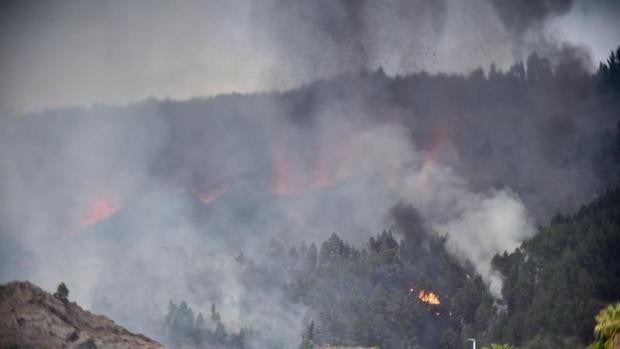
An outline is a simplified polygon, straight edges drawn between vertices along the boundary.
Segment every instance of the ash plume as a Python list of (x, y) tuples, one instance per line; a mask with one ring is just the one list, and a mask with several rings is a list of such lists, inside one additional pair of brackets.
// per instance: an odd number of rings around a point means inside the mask
[(532, 30), (542, 30), (541, 26), (548, 20), (553, 17), (563, 15), (569, 12), (574, 2), (573, 0), (538, 0), (521, 2), (517, 1), (501, 0), (490, 0), (498, 15), (508, 30), (517, 35), (522, 35), (526, 32)]
[(327, 3), (316, 3), (305, 1), (278, 1), (268, 2), (257, 7), (253, 17), (253, 26), (266, 34), (266, 40), (280, 57), (286, 57), (284, 64), (285, 71), (292, 76), (282, 77), (284, 81), (299, 78), (303, 81), (345, 73), (372, 70), (382, 67), (399, 72), (419, 69), (420, 65), (419, 58), (428, 59), (434, 50), (432, 41), (441, 37), (446, 19), (446, 0), (436, 1), (420, 0), (410, 1), (392, 0), (384, 2), (340, 0)]
[[(308, 309), (286, 297), (280, 287), (288, 275), (253, 273), (252, 263), (270, 265), (268, 253), (287, 254), (278, 247), (320, 243), (335, 233), (353, 245), (363, 245), (371, 236), (395, 224), (405, 239), (416, 240), (416, 231), (445, 237), (450, 252), (475, 268), (496, 298), (503, 282), (489, 262), (495, 253), (513, 250), (558, 212), (569, 212), (619, 181), (618, 99), (594, 72), (594, 58), (587, 47), (550, 34), (546, 25), (573, 12), (573, 1), (328, 1), (322, 2), (269, 0), (260, 4), (241, 1), (223, 7), (214, 2), (184, 4), (179, 8), (158, 4), (151, 7), (104, 5), (31, 6), (51, 15), (47, 18), (13, 4), (17, 18), (2, 24), (13, 34), (0, 37), (3, 55), (0, 68), (8, 77), (0, 90), (0, 281), (27, 278), (49, 290), (64, 279), (78, 303), (108, 315), (125, 326), (157, 336), (169, 301), (187, 301), (193, 309), (207, 315), (212, 304), (218, 304), (224, 325), (237, 331), (252, 323), (260, 333), (253, 347), (297, 346)], [(30, 30), (19, 39), (20, 17)], [(190, 98), (230, 91), (248, 92)], [(91, 53), (80, 60), (77, 48)], [(56, 108), (70, 103), (92, 106)], [(8, 110), (39, 110), (12, 114)]]

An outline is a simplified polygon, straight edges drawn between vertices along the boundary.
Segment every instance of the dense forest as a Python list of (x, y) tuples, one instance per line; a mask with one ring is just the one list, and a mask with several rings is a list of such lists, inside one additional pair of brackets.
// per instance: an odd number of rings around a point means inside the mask
[(594, 315), (607, 304), (617, 301), (620, 295), (620, 191), (616, 189), (609, 192), (572, 215), (556, 215), (548, 226), (541, 228), (538, 234), (514, 252), (496, 256), (493, 264), (505, 277), (503, 292), (502, 309), (495, 325), (495, 337), (516, 344), (530, 343), (531, 348), (565, 347), (570, 348), (591, 341), (593, 337)]
[[(486, 284), (472, 266), (448, 253), (445, 237), (429, 232), (425, 229), (415, 208), (407, 205), (396, 205), (390, 212), (392, 226), (360, 246), (353, 246), (335, 234), (319, 244), (288, 246), (277, 239), (272, 240), (259, 262), (240, 254), (234, 260), (244, 269), (243, 284), (248, 289), (263, 288), (264, 292), (283, 293), (288, 301), (307, 306), (308, 311), (304, 316), (305, 329), (299, 341), (299, 347), (305, 349), (327, 344), (378, 346), (382, 348), (470, 348), (469, 338), (475, 337), (480, 344), (505, 343), (521, 348), (583, 348), (594, 341), (595, 315), (607, 305), (617, 301), (620, 293), (620, 189), (615, 189), (606, 192), (574, 213), (556, 215), (531, 238), (514, 251), (506, 251), (493, 257), (493, 268), (502, 275), (503, 285), (500, 299), (491, 295)], [(195, 315), (185, 302), (171, 303), (161, 329), (173, 346), (204, 345), (221, 348), (244, 348), (244, 341), (256, 334), (250, 326), (239, 330), (226, 330), (213, 303), (209, 321), (201, 314)], [(616, 95), (620, 90), (620, 48), (598, 71), (595, 81), (602, 94)], [(617, 149), (605, 158), (611, 162), (619, 160)], [(286, 345), (275, 340), (268, 347), (278, 348)]]
[[(415, 212), (412, 207), (396, 207), (393, 211), (395, 223), (392, 229), (371, 238), (362, 248), (355, 248), (334, 234), (318, 247), (313, 244), (287, 248), (276, 240), (272, 240), (264, 263), (258, 264), (240, 254), (234, 259), (245, 269), (244, 285), (250, 289), (270, 284), (274, 292), (284, 291), (289, 299), (306, 305), (312, 310), (307, 314), (306, 329), (300, 341), (301, 348), (310, 348), (320, 344), (379, 346), (383, 348), (470, 348), (467, 338), (475, 337), (479, 343), (510, 343), (521, 348), (582, 348), (593, 341), (594, 316), (606, 305), (618, 300), (620, 287), (620, 190), (611, 190), (572, 215), (558, 215), (533, 238), (514, 251), (496, 255), (493, 264), (505, 276), (501, 299), (492, 298), (483, 281), (471, 267), (464, 266), (446, 251), (444, 238), (431, 235), (414, 222)], [(223, 348), (243, 348), (245, 338), (254, 335), (251, 328), (227, 332), (214, 305), (208, 321), (200, 314), (195, 315), (185, 301), (178, 305), (171, 302), (163, 328), (173, 345), (189, 344), (217, 346)], [(272, 347), (280, 347), (281, 343), (274, 342)]]
[[(263, 262), (259, 264), (241, 254), (235, 260), (245, 267), (244, 286), (249, 289), (271, 285), (271, 292), (284, 291), (290, 300), (307, 305), (311, 310), (307, 317), (302, 346), (310, 347), (314, 344), (377, 345), (388, 348), (436, 347), (441, 343), (450, 347), (459, 342), (463, 326), (486, 328), (489, 315), (493, 313), (493, 300), (481, 279), (471, 267), (464, 267), (445, 250), (445, 238), (432, 236), (419, 226), (409, 226), (416, 212), (410, 207), (396, 207), (394, 214), (398, 219), (392, 231), (385, 231), (369, 240), (362, 248), (355, 248), (334, 234), (318, 247), (314, 244), (288, 247), (273, 239)], [(208, 331), (198, 339), (188, 335), (187, 340), (196, 344), (203, 340), (219, 344), (226, 349), (229, 340), (224, 336), (212, 336)], [(184, 302), (179, 307), (172, 303), (168, 317), (176, 317), (180, 313), (193, 314)], [(174, 333), (175, 341), (179, 340), (177, 333), (192, 332), (168, 320), (166, 330)], [(225, 333), (217, 315), (213, 316), (212, 333)], [(205, 323), (197, 317), (191, 325), (202, 329)], [(423, 293), (437, 299), (420, 300)], [(251, 329), (243, 329), (243, 335), (251, 335)]]

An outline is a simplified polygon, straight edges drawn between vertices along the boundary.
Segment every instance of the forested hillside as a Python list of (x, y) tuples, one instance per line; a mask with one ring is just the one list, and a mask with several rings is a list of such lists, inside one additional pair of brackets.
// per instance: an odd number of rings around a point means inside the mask
[(592, 341), (595, 314), (606, 305), (620, 299), (620, 190), (616, 189), (607, 193), (572, 215), (558, 215), (532, 239), (510, 254), (506, 253), (493, 259), (494, 265), (505, 277), (502, 302), (503, 308), (495, 328), (495, 337), (503, 341), (521, 345), (527, 343), (529, 348), (543, 348), (580, 347)]
[[(22, 132), (41, 142), (37, 147), (25, 147), (16, 173), (34, 173), (41, 162), (49, 162), (45, 178), (62, 178), (69, 170), (103, 180), (105, 191), (94, 202), (94, 213), (77, 222), (77, 238), (57, 227), (69, 240), (57, 244), (56, 259), (49, 257), (47, 243), (42, 265), (54, 269), (91, 265), (95, 306), (129, 323), (152, 325), (144, 310), (171, 302), (166, 319), (156, 310), (148, 316), (161, 317), (159, 338), (176, 348), (185, 345), (237, 348), (289, 348), (292, 342), (307, 347), (330, 344), (378, 346), (385, 348), (468, 348), (470, 336), (482, 343), (503, 342), (526, 348), (581, 348), (593, 340), (594, 314), (620, 295), (618, 268), (618, 191), (609, 192), (574, 214), (556, 216), (537, 232), (519, 232), (526, 224), (525, 211), (510, 223), (490, 224), (506, 216), (487, 199), (498, 196), (519, 205), (520, 200), (537, 222), (544, 222), (556, 211), (566, 212), (599, 189), (616, 186), (620, 169), (620, 131), (617, 114), (620, 68), (620, 49), (592, 75), (560, 65), (552, 70), (548, 59), (534, 54), (505, 71), (476, 71), (468, 76), (419, 73), (403, 77), (388, 77), (381, 71), (319, 81), (289, 92), (257, 95), (234, 95), (180, 102), (152, 100), (129, 106), (55, 111), (3, 121), (5, 148), (21, 148)], [(82, 120), (79, 142), (66, 148), (87, 149), (112, 163), (95, 167), (89, 175), (82, 171), (82, 162), (69, 151), (65, 161), (56, 161), (50, 145), (68, 135), (65, 120)], [(489, 276), (477, 274), (488, 261), (467, 253), (481, 248), (491, 258), (505, 240), (515, 247), (527, 236), (534, 237), (515, 250), (494, 257), (495, 271), (504, 277), (501, 298), (489, 292)], [(8, 253), (0, 255), (0, 268), (32, 268), (32, 258)], [(16, 197), (16, 204), (38, 212), (52, 196), (36, 194)], [(150, 300), (125, 298), (127, 288), (156, 290)], [(142, 172), (149, 180), (138, 185), (117, 174)], [(163, 183), (179, 190), (174, 196), (147, 192)], [(3, 237), (3, 251), (20, 251), (18, 240)], [(137, 152), (117, 163), (117, 154), (130, 154), (117, 147), (129, 144)], [(211, 318), (191, 311), (214, 303)], [(59, 184), (50, 186), (60, 196), (73, 192)], [(279, 140), (273, 134), (282, 127), (292, 135)], [(97, 117), (103, 115), (111, 126), (101, 131)], [(405, 133), (382, 133), (388, 125), (395, 126)], [(270, 117), (274, 110), (273, 124), (256, 127)], [(81, 270), (65, 270), (65, 275), (81, 275)], [(386, 231), (370, 239), (364, 238), (385, 227)], [(142, 125), (159, 124), (151, 133)], [(233, 290), (239, 294), (234, 300), (226, 298)], [(125, 141), (107, 142), (112, 135)], [(220, 161), (235, 163), (229, 167), (218, 165)], [(51, 128), (60, 130), (54, 135), (45, 132)], [(308, 237), (314, 244), (299, 244)]]
[[(240, 328), (227, 328), (216, 309), (227, 311), (224, 304), (213, 305), (210, 320), (192, 311), (191, 306), (176, 298), (170, 306), (168, 316), (162, 322), (162, 334), (174, 346), (186, 345), (243, 348), (250, 342), (272, 348), (289, 348), (291, 342), (280, 337), (282, 322), (264, 325), (264, 319), (282, 319), (291, 323), (303, 318), (305, 330), (294, 340), (304, 348), (331, 344), (373, 346), (384, 348), (470, 348), (469, 338), (475, 337), (478, 344), (507, 343), (522, 348), (583, 348), (594, 340), (594, 317), (603, 307), (620, 299), (620, 191), (616, 189), (605, 193), (593, 202), (570, 214), (558, 215), (540, 227), (534, 235), (515, 250), (497, 254), (493, 259), (493, 267), (504, 282), (500, 297), (491, 294), (487, 283), (464, 258), (459, 259), (446, 242), (461, 231), (435, 232), (415, 206), (400, 204), (391, 209), (388, 229), (365, 242), (347, 241), (335, 233), (321, 243), (297, 245), (279, 238), (272, 239), (261, 255), (240, 252), (234, 260), (240, 271), (241, 288), (248, 291), (241, 303)], [(552, 189), (557, 198), (544, 191), (562, 175), (580, 173), (574, 163), (586, 162), (605, 180), (595, 181), (607, 188), (617, 182), (620, 138), (609, 129), (578, 134), (576, 124), (565, 130), (567, 123), (560, 115), (547, 125), (537, 117), (520, 119), (536, 130), (548, 128), (550, 135), (565, 131), (573, 136), (547, 144), (544, 134), (539, 147), (526, 156), (508, 156), (512, 149), (498, 145), (511, 134), (490, 133), (485, 140), (474, 132), (491, 121), (510, 128), (494, 114), (498, 109), (511, 116), (522, 115), (522, 105), (530, 105), (529, 112), (547, 116), (549, 99), (538, 99), (539, 94), (550, 89), (556, 93), (552, 100), (581, 100), (578, 115), (589, 115), (603, 105), (617, 105), (620, 49), (603, 62), (595, 76), (571, 75), (570, 69), (550, 71), (547, 59), (532, 54), (525, 65), (519, 62), (506, 73), (491, 70), (488, 75), (474, 73), (466, 79), (446, 76), (429, 77), (423, 74), (385, 84), (385, 77), (379, 72), (364, 78), (396, 91), (415, 91), (413, 102), (408, 94), (390, 93), (402, 106), (409, 105), (421, 115), (440, 115), (441, 109), (431, 113), (437, 105), (448, 105), (460, 110), (469, 105), (472, 115), (486, 115), (468, 127), (454, 127), (453, 139), (460, 153), (455, 168), (470, 166), (476, 170), (468, 176), (475, 184), (487, 175), (478, 164), (497, 161), (487, 168), (501, 168), (498, 163), (510, 163), (501, 181), (526, 198), (538, 197), (537, 203), (566, 201), (560, 197), (572, 197), (567, 190)], [(530, 159), (529, 155), (543, 156), (556, 170), (544, 175), (517, 175), (522, 164), (518, 159)], [(347, 90), (333, 81), (319, 83), (280, 97), (289, 101), (304, 95), (303, 101), (312, 105), (314, 92), (330, 89)], [(486, 90), (491, 93), (502, 87), (511, 92), (509, 100), (493, 99), (494, 107), (489, 109), (489, 102), (478, 105), (472, 91)], [(450, 101), (446, 104), (425, 100), (420, 92), (450, 91), (446, 84), (458, 89), (464, 104), (455, 103), (448, 94), (438, 92), (433, 94)], [(309, 106), (301, 102), (299, 108), (289, 110), (299, 124), (304, 122)], [(569, 114), (573, 107), (557, 104), (557, 115)], [(419, 121), (420, 134), (431, 134), (432, 128)], [(529, 138), (519, 136), (513, 150), (517, 151)], [(465, 151), (472, 138), (481, 142), (476, 149)], [(575, 89), (566, 89), (566, 82), (581, 80), (588, 83), (569, 84)], [(560, 205), (532, 211), (555, 211)], [(617, 122), (617, 115), (612, 113), (606, 117)], [(579, 144), (598, 144), (593, 147), (583, 147)], [(590, 119), (579, 117), (580, 123)], [(376, 96), (361, 99), (376, 100)], [(207, 282), (196, 278), (195, 283)]]
[(71, 1), (7, 0), (0, 7), (0, 263), (0, 307), (0, 348), (118, 348), (135, 343), (184, 349), (620, 349), (620, 42), (620, 0), (393, 0)]
[[(397, 206), (391, 211), (394, 218), (393, 230), (383, 232), (359, 248), (352, 246), (334, 234), (318, 247), (314, 244), (287, 248), (278, 240), (272, 239), (263, 262), (258, 263), (240, 254), (235, 261), (244, 266), (243, 286), (258, 293), (283, 293), (288, 302), (304, 304), (309, 309), (305, 315), (306, 329), (300, 341), (306, 347), (322, 344), (333, 344), (370, 346), (377, 345), (383, 348), (413, 348), (460, 347), (461, 337), (484, 332), (495, 311), (492, 298), (481, 278), (476, 275), (473, 267), (464, 266), (446, 251), (445, 239), (428, 233), (419, 223), (414, 208), (405, 206)], [(231, 338), (239, 338), (237, 333), (230, 338), (213, 336), (214, 332), (225, 333), (218, 316), (212, 316), (213, 321), (194, 320), (185, 322), (185, 327), (170, 323), (169, 319), (177, 316), (179, 308), (173, 303), (166, 321), (165, 332), (172, 333), (175, 344), (185, 343), (219, 345), (224, 348)], [(204, 337), (179, 338), (178, 333), (204, 332)], [(252, 328), (242, 330), (243, 337), (252, 335)], [(183, 312), (191, 319), (192, 310), (186, 308)], [(273, 347), (282, 347), (280, 343), (268, 343)]]
[[(509, 343), (520, 348), (582, 348), (593, 341), (594, 317), (600, 309), (620, 298), (620, 189), (608, 192), (572, 215), (558, 215), (533, 238), (514, 251), (495, 256), (493, 266), (505, 276), (501, 299), (493, 299), (482, 279), (470, 267), (464, 266), (446, 251), (445, 239), (428, 233), (418, 222), (414, 208), (401, 206), (392, 209), (393, 226), (358, 248), (350, 245), (335, 234), (318, 246), (314, 244), (287, 248), (277, 240), (272, 240), (263, 261), (259, 264), (240, 253), (235, 260), (244, 268), (243, 286), (258, 292), (282, 293), (288, 301), (308, 306), (305, 316), (306, 328), (300, 342), (301, 347), (306, 348), (327, 344), (378, 346), (382, 348), (470, 348), (467, 338), (474, 337), (482, 344), (496, 342)], [(211, 320), (205, 320), (202, 314), (194, 317), (192, 310), (184, 304), (171, 304), (163, 331), (173, 338), (173, 344), (218, 345), (222, 348), (244, 348), (243, 341), (254, 335), (251, 327), (227, 334), (216, 308), (212, 308)], [(281, 347), (282, 343), (272, 342), (273, 347)]]

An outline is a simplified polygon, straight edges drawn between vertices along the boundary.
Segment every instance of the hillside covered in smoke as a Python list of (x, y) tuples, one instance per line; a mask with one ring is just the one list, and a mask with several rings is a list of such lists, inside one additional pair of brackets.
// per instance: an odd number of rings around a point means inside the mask
[[(130, 329), (180, 343), (176, 325), (166, 322), (178, 315), (187, 320), (188, 308), (176, 305), (183, 300), (200, 313), (209, 314), (213, 303), (221, 310), (205, 338), (216, 341), (225, 333), (254, 338), (249, 347), (293, 347), (312, 324), (316, 343), (381, 344), (389, 348), (436, 347), (442, 343), (457, 343), (468, 335), (525, 343), (537, 332), (513, 333), (524, 315), (512, 304), (528, 297), (508, 293), (520, 271), (521, 254), (493, 257), (516, 248), (557, 213), (569, 213), (618, 183), (620, 152), (620, 49), (592, 74), (574, 52), (565, 52), (560, 60), (534, 54), (502, 71), (494, 66), (465, 75), (419, 73), (390, 77), (381, 70), (347, 74), (321, 80), (284, 92), (226, 95), (182, 101), (152, 99), (123, 106), (59, 109), (0, 118), (0, 230), (0, 280), (27, 279), (50, 288), (64, 279), (82, 305), (108, 315)], [(441, 304), (424, 303), (416, 296), (428, 291), (439, 298)], [(316, 274), (299, 260), (319, 258)], [(279, 270), (284, 265), (301, 272), (304, 277)], [(579, 344), (590, 339), (589, 335), (579, 331)], [(379, 232), (393, 227), (395, 236), (388, 232), (370, 240)], [(461, 300), (445, 299), (469, 291)], [(561, 336), (574, 328), (553, 330)], [(405, 313), (382, 312), (394, 308)], [(508, 312), (495, 320), (499, 310)]]
[[(0, 284), (24, 279), (49, 291), (61, 283), (65, 305), (67, 285), (73, 302), (136, 333), (142, 333), (172, 348), (271, 349), (379, 346), (384, 349), (469, 348), (473, 344), (509, 343), (520, 348), (581, 348), (595, 341), (613, 344), (615, 331), (592, 332), (597, 311), (618, 300), (618, 190), (620, 178), (620, 4), (618, 0), (308, 0), (70, 1), (6, 0), (0, 8)], [(8, 313), (11, 344), (30, 335), (81, 345), (66, 328), (36, 334), (43, 327), (24, 326), (19, 309), (0, 303)], [(76, 307), (41, 307), (53, 320)], [(14, 296), (25, 301), (29, 287), (16, 287)]]
[[(594, 316), (604, 305), (617, 300), (620, 282), (620, 267), (618, 251), (620, 247), (620, 191), (612, 190), (573, 213), (554, 217), (550, 224), (540, 228), (535, 237), (525, 242), (513, 252), (494, 255), (493, 264), (506, 280), (500, 299), (494, 298), (481, 278), (470, 265), (459, 263), (445, 248), (445, 238), (430, 235), (410, 220), (417, 215), (411, 207), (399, 206), (392, 211), (392, 229), (371, 238), (358, 249), (334, 234), (318, 245), (284, 246), (280, 240), (272, 240), (259, 259), (250, 259), (239, 253), (235, 260), (242, 270), (242, 284), (254, 294), (280, 292), (284, 294), (281, 304), (295, 303), (307, 306), (304, 316), (304, 329), (297, 347), (304, 349), (329, 344), (389, 348), (469, 348), (468, 338), (476, 338), (479, 343), (511, 343), (521, 348), (582, 348), (593, 341)], [(195, 315), (186, 303), (171, 303), (162, 329), (173, 346), (193, 345), (200, 347), (243, 348), (261, 336), (252, 320), (238, 333), (227, 333), (216, 307), (212, 305), (210, 320), (200, 313)], [(296, 347), (271, 340), (262, 347)], [(251, 310), (257, 303), (250, 301), (244, 305)]]

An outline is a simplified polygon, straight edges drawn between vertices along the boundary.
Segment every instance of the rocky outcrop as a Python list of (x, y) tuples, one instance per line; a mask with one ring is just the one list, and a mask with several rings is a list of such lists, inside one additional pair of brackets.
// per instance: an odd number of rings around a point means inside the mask
[(164, 349), (163, 345), (140, 334), (134, 334), (116, 324), (111, 320), (103, 316), (94, 314), (84, 310), (75, 303), (62, 301), (28, 282), (13, 282), (0, 286), (0, 349), (7, 348), (46, 348), (51, 349), (58, 348), (95, 349), (99, 348), (112, 349), (138, 348), (147, 349)]

